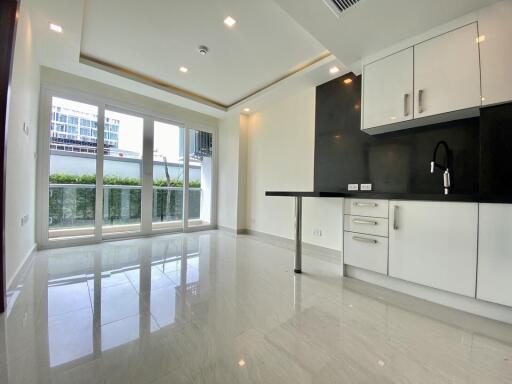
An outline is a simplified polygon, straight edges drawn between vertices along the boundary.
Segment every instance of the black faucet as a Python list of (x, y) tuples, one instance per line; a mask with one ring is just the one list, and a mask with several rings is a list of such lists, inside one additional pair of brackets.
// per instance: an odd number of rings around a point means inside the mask
[[(450, 149), (445, 141), (441, 141), (437, 143), (434, 151), (433, 158), (431, 164), (431, 173), (434, 173), (436, 167), (437, 168), (444, 172), (443, 174), (444, 190), (444, 194), (447, 195), (449, 194), (451, 185), (450, 180), (450, 174), (449, 170), (450, 164)], [(444, 147), (446, 155), (446, 164), (442, 165), (436, 162), (437, 152), (440, 146)]]

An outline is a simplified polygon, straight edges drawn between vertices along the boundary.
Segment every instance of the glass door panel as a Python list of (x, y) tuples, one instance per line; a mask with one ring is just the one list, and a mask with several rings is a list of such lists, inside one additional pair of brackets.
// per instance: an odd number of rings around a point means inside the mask
[(142, 160), (143, 146), (143, 130), (144, 122), (143, 118), (109, 110), (105, 110), (104, 135), (103, 191), (103, 224), (102, 231), (103, 235), (139, 232), (141, 223)]
[(168, 229), (178, 229), (183, 228), (183, 194), (184, 172), (184, 129), (176, 125), (155, 121), (154, 126), (153, 167), (153, 193), (152, 226), (153, 230)]
[(189, 193), (188, 227), (209, 225), (211, 221), (212, 191), (212, 160), (213, 138), (211, 133), (203, 131), (190, 129), (189, 134)]
[(50, 125), (49, 129), (49, 182), (48, 239), (70, 238), (94, 235), (95, 217), (96, 185), (97, 129), (98, 107), (96, 106), (52, 96)]

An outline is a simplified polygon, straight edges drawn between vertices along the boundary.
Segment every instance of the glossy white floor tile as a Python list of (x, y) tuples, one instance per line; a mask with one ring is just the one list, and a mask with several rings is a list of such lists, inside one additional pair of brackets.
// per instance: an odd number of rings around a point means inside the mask
[(304, 256), (304, 274), (293, 276), (293, 251), (247, 236), (236, 236), (211, 230), (211, 232), (166, 236), (39, 252), (25, 270), (18, 286), (10, 293), (8, 312), (0, 317), (0, 383), (124, 383), (151, 384), (200, 383), (512, 383), (512, 326), (484, 319), (426, 302), (350, 279), (340, 279), (340, 263), (320, 256)]

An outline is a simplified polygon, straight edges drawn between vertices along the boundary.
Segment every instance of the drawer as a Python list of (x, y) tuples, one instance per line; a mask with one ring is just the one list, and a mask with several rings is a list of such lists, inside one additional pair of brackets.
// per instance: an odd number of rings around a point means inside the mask
[(388, 219), (363, 216), (344, 215), (344, 230), (347, 231), (378, 236), (388, 237)]
[(348, 232), (344, 232), (344, 263), (353, 266), (369, 270), (383, 274), (387, 274), (388, 260), (388, 238), (360, 234)]
[(366, 216), (373, 217), (388, 218), (388, 200), (370, 199), (345, 199), (344, 214), (359, 216)]

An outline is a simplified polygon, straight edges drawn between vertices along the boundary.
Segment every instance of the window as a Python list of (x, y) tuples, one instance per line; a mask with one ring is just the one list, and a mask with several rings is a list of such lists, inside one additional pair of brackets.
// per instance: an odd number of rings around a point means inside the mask
[[(66, 132), (69, 134), (50, 134), (49, 147), (49, 182), (48, 191), (49, 195), (48, 210), (48, 235), (49, 239), (88, 236), (92, 236), (94, 232), (95, 214), (96, 180), (96, 141), (90, 147), (88, 153), (83, 153), (76, 126), (70, 126), (60, 123), (52, 123), (49, 131)], [(52, 111), (62, 110), (71, 113), (90, 113), (97, 116), (99, 110), (96, 106), (65, 99), (52, 97)], [(55, 111), (55, 117), (61, 120), (67, 120), (67, 115), (59, 115)], [(70, 122), (76, 120), (70, 118)]]
[[(210, 226), (214, 221), (212, 210), (213, 192), (215, 135), (213, 130), (192, 128), (140, 112), (127, 112), (117, 107), (108, 107), (101, 101), (84, 101), (62, 98), (45, 89), (41, 103), (45, 106), (49, 98), (51, 108), (44, 115), (48, 123), (48, 130), (40, 137), (46, 148), (43, 154), (48, 157), (48, 167), (41, 166), (39, 170), (45, 182), (38, 185), (38, 204), (44, 204), (40, 210), (42, 230), (38, 232), (38, 240), (43, 245), (53, 242), (61, 242), (66, 245), (81, 242), (99, 241), (103, 238), (120, 237), (166, 231), (186, 230), (190, 227)], [(104, 116), (99, 125), (98, 116)], [(97, 181), (102, 180), (101, 188)]]

